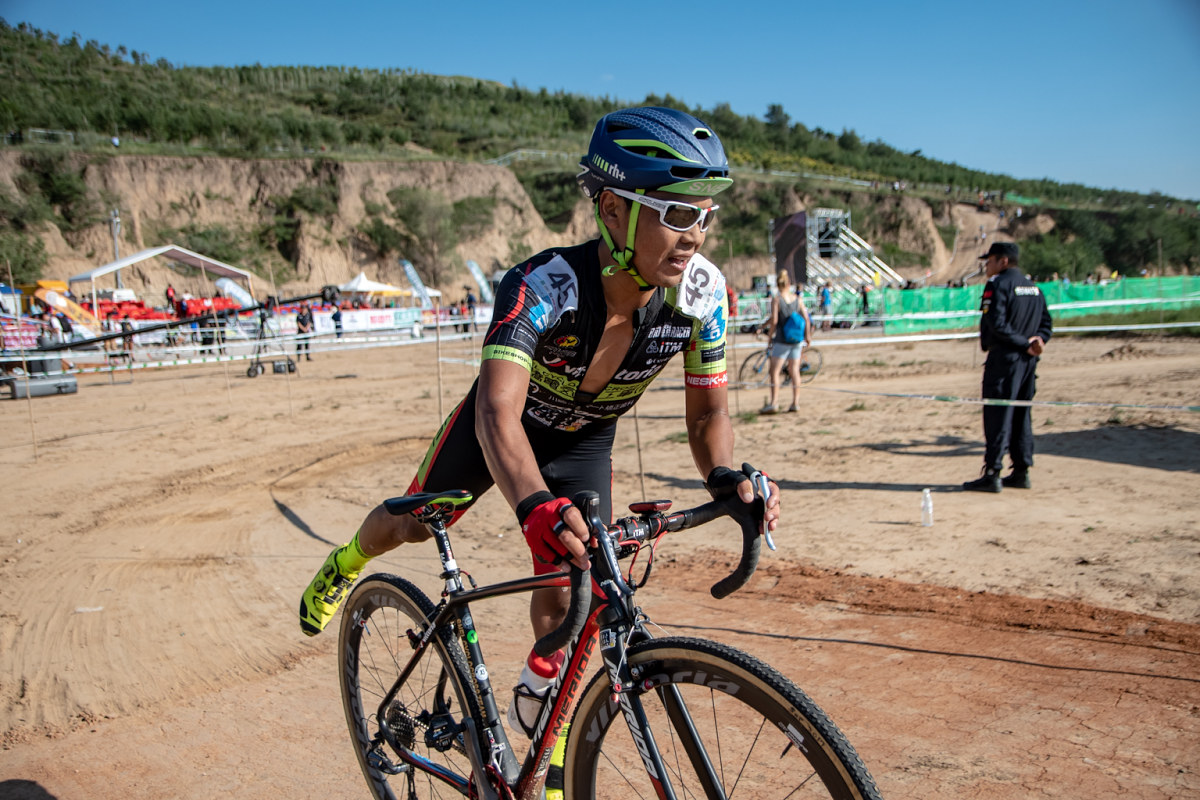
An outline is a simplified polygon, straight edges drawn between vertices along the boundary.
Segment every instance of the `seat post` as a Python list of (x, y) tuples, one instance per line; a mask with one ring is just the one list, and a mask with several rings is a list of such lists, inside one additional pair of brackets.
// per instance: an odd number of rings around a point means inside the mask
[(446, 582), (445, 589), (445, 594), (453, 594), (462, 590), (461, 572), (453, 555), (448, 530), (443, 520), (438, 517), (426, 522), (436, 542), (443, 569), (441, 576)]

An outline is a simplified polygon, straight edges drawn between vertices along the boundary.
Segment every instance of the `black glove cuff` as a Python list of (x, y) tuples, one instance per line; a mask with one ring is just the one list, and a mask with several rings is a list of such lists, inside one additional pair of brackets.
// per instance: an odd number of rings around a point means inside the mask
[(721, 465), (714, 468), (709, 474), (705, 482), (705, 487), (714, 499), (719, 499), (732, 496), (735, 492), (738, 484), (746, 479), (745, 475), (729, 467)]
[(522, 500), (517, 505), (515, 511), (519, 524), (523, 526), (527, 518), (536, 508), (544, 503), (556, 500), (555, 495), (548, 491), (544, 490), (533, 493)]

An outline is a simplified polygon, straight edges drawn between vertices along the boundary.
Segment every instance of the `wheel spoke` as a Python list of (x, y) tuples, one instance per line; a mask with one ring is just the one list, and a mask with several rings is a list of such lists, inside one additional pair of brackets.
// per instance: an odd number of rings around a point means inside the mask
[[(373, 796), (379, 800), (462, 797), (471, 771), (459, 734), (462, 715), (476, 715), (466, 660), (456, 640), (448, 633), (435, 636), (401, 685), (395, 683), (409, 663), (412, 651), (408, 630), (422, 628), (434, 606), (420, 591), (399, 577), (375, 575), (362, 582), (347, 600), (339, 646), (343, 698), (357, 755)], [(379, 753), (404, 766), (394, 776), (373, 765), (370, 753), (376, 747), (384, 747)], [(383, 719), (375, 719), (379, 704), (391, 693), (393, 698), (382, 711)], [(385, 744), (378, 742), (384, 723), (389, 731)]]
[(596, 677), (585, 690), (568, 738), (564, 776), (568, 797), (623, 798), (639, 791), (641, 795), (654, 796), (654, 788), (644, 765), (650, 747), (658, 746), (665, 774), (678, 798), (832, 798), (879, 799), (872, 779), (844, 737), (807, 696), (776, 671), (734, 648), (698, 639), (669, 637), (637, 645), (628, 652), (629, 662), (650, 691), (641, 695), (650, 735), (630, 731), (626, 719), (612, 698), (606, 673)]

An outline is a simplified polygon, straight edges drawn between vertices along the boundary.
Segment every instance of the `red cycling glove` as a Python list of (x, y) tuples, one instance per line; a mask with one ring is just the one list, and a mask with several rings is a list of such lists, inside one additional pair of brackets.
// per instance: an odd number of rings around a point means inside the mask
[[(565, 526), (562, 516), (563, 511), (572, 505), (570, 500), (565, 498), (554, 498), (547, 492), (539, 494), (550, 498), (534, 506), (522, 519), (522, 530), (535, 560), (548, 565), (559, 564), (569, 552), (557, 536)], [(530, 500), (542, 499), (538, 496), (529, 498), (520, 505), (524, 505)], [(518, 515), (523, 510), (519, 508)]]

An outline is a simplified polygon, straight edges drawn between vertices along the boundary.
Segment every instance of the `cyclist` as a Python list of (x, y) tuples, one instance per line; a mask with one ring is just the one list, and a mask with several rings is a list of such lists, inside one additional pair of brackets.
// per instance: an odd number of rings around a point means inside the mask
[[(700, 120), (677, 110), (649, 107), (615, 111), (599, 120), (576, 180), (593, 204), (601, 238), (576, 246), (548, 250), (509, 270), (498, 289), (491, 325), (484, 339), (480, 375), (464, 399), (442, 424), (408, 492), (468, 489), (475, 499), (495, 483), (515, 513), (531, 549), (535, 573), (555, 572), (564, 559), (588, 567), (586, 523), (567, 498), (583, 488), (601, 493), (601, 518), (611, 520), (611, 453), (617, 418), (630, 409), (675, 353), (684, 352), (686, 426), (693, 459), (711, 494), (753, 500), (752, 484), (733, 467), (733, 434), (728, 412), (725, 352), (726, 298), (723, 274), (699, 252), (717, 209), (712, 197), (731, 185), (725, 153), (717, 136)], [(300, 624), (306, 634), (315, 635), (326, 626), (367, 561), (404, 543), (426, 541), (430, 532), (411, 515), (393, 516), (381, 505), (371, 511), (351, 541), (332, 552), (300, 600)], [(508, 720), (529, 732), (540, 702), (563, 658), (542, 659), (530, 652)], [(531, 622), (537, 638), (554, 630), (565, 615), (568, 593), (548, 588), (531, 596)], [(766, 513), (768, 528), (774, 531), (779, 517), (778, 488), (772, 485)], [(457, 508), (452, 523), (467, 508)]]

